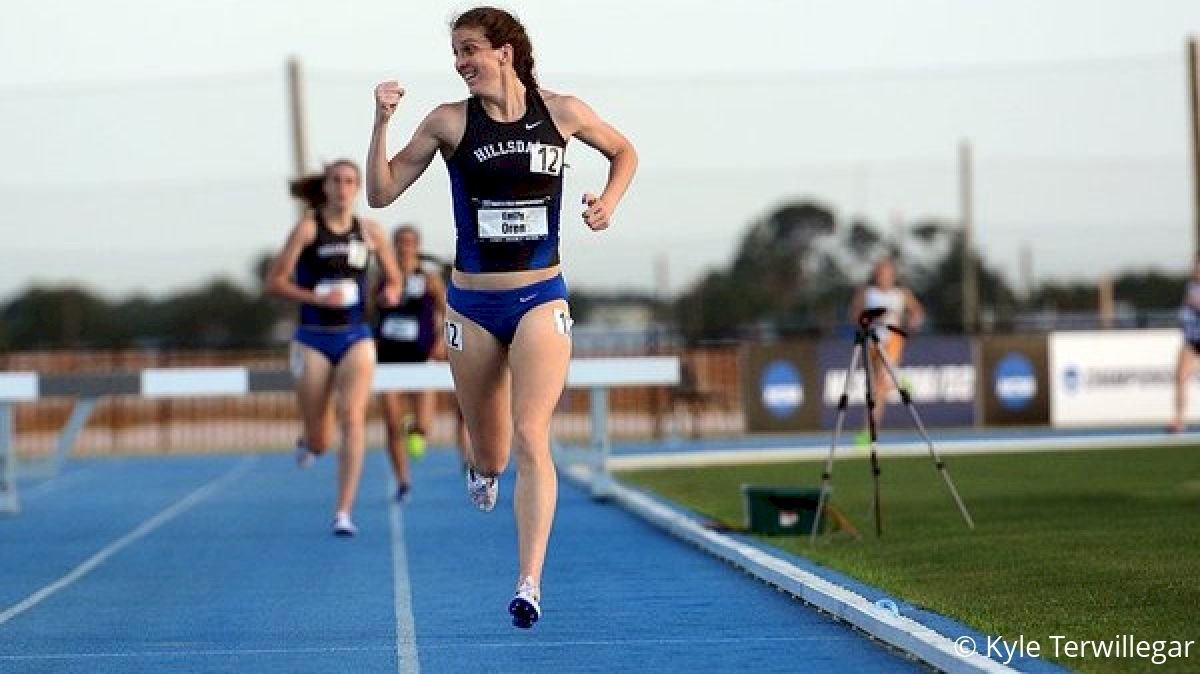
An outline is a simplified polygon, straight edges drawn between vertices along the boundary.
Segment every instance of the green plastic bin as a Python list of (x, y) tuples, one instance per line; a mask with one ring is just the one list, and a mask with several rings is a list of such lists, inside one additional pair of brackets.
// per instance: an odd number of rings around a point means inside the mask
[[(821, 489), (806, 488), (742, 485), (745, 508), (747, 529), (753, 533), (769, 535), (807, 535), (811, 533)], [(824, 530), (826, 522), (822, 521), (820, 531)], [(823, 513), (822, 520), (827, 519)]]

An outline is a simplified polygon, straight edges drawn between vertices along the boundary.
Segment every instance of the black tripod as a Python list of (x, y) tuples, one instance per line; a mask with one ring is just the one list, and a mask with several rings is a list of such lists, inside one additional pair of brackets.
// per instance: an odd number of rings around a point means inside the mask
[(873, 390), (871, 346), (899, 394), (919, 433), (927, 445), (932, 459), (969, 529), (974, 529), (973, 521), (925, 428), (906, 388), (900, 385), (893, 366), (881, 344), (877, 329), (886, 329), (902, 337), (907, 336), (903, 329), (890, 325), (875, 325), (887, 310), (880, 308), (863, 311), (858, 317), (853, 351), (840, 400), (830, 450), (821, 479), (819, 498), (809, 542), (815, 542), (824, 510), (830, 494), (834, 456), (845, 420), (850, 383), (861, 359), (865, 382), (865, 411), (870, 443), (870, 462), (873, 479), (872, 508), (877, 537), (882, 537), (880, 486), (880, 469), (877, 451), (877, 431), (873, 411), (876, 403)]

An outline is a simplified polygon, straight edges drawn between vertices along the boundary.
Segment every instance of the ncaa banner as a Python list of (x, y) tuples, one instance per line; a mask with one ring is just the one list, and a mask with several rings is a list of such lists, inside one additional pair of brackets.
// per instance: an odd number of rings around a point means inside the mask
[[(964, 337), (916, 336), (908, 339), (901, 362), (895, 371), (901, 385), (907, 387), (923, 422), (928, 426), (966, 426), (975, 424), (976, 371), (971, 341)], [(844, 390), (854, 342), (848, 339), (839, 341), (825, 340), (820, 343), (818, 357), (822, 386), (822, 426), (828, 429), (834, 426), (839, 398)], [(850, 382), (846, 429), (859, 428), (864, 423), (865, 387), (861, 362)], [(883, 424), (884, 434), (890, 428), (913, 428), (912, 420), (894, 389), (889, 396)]]
[(1043, 335), (1013, 336), (985, 337), (981, 340), (979, 393), (982, 403), (983, 423), (990, 425), (1042, 425), (1050, 422), (1050, 396), (1047, 337)]
[(749, 346), (743, 351), (742, 374), (743, 404), (747, 431), (757, 432), (820, 430), (821, 383), (817, 376), (815, 344), (808, 342), (791, 342), (778, 344)]
[[(1051, 379), (1051, 419), (1054, 426), (1090, 426), (1155, 425), (1168, 424), (1174, 414), (1175, 368), (1183, 341), (1181, 331), (1172, 329), (1162, 330), (1057, 332), (1050, 335), (1049, 343)], [(1200, 415), (1200, 386), (1194, 376), (1189, 385), (1187, 416), (1193, 419)]]

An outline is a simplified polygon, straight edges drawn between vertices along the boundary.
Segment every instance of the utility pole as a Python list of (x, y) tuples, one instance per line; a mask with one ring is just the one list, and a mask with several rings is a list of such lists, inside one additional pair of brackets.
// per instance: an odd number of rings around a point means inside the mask
[(1112, 329), (1115, 325), (1115, 296), (1113, 279), (1107, 275), (1103, 275), (1098, 279), (1097, 286), (1097, 292), (1098, 304), (1097, 308), (1100, 327), (1103, 329)]
[(907, 261), (905, 256), (906, 252), (905, 247), (905, 242), (907, 234), (905, 219), (899, 209), (894, 209), (891, 214), (892, 226), (892, 234), (893, 240), (892, 253), (898, 264), (906, 265)]
[(1033, 251), (1031, 245), (1027, 242), (1023, 242), (1020, 247), (1019, 252), (1019, 268), (1020, 288), (1024, 296), (1024, 302), (1029, 303), (1032, 299), (1034, 291)]
[[(300, 63), (297, 57), (293, 56), (288, 59), (286, 67), (287, 75), (289, 115), (291, 122), (294, 177), (298, 178), (303, 176), (307, 170), (307, 138), (302, 76)], [(304, 211), (304, 204), (298, 205), (301, 215)]]
[(666, 254), (660, 253), (655, 258), (654, 265), (655, 295), (656, 299), (665, 304), (669, 299), (670, 295), (669, 288), (669, 261)]
[(978, 307), (978, 287), (973, 239), (972, 172), (972, 163), (970, 142), (964, 139), (959, 143), (959, 191), (960, 225), (962, 229), (962, 324), (964, 333), (972, 333), (977, 329)]
[(1195, 37), (1191, 37), (1188, 41), (1187, 47), (1188, 77), (1188, 86), (1190, 107), (1189, 124), (1191, 131), (1191, 148), (1193, 172), (1194, 250), (1196, 256), (1200, 258), (1200, 62), (1200, 45)]

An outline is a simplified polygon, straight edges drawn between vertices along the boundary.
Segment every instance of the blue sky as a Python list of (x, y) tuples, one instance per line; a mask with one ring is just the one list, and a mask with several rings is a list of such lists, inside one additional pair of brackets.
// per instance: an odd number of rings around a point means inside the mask
[[(978, 238), (986, 256), (1012, 277), (1021, 245), (1031, 246), (1037, 278), (1089, 277), (1130, 268), (1186, 269), (1193, 239), (1183, 45), (1188, 34), (1200, 34), (1200, 9), (1195, 2), (1033, 1), (791, 2), (508, 2), (532, 33), (544, 86), (580, 95), (634, 140), (642, 155), (641, 172), (611, 232), (588, 233), (572, 212), (564, 213), (564, 258), (573, 284), (651, 289), (657, 259), (668, 261), (670, 292), (676, 292), (706, 269), (727, 262), (743, 229), (773, 205), (795, 197), (821, 199), (843, 217), (864, 216), (889, 232), (897, 221), (956, 216), (955, 148), (968, 137), (975, 150)], [(464, 95), (451, 66), (446, 22), (469, 3), (200, 1), (20, 2), (8, 2), (0, 39), (0, 143), (10, 160), (0, 165), (0, 196), (9, 207), (0, 227), (10, 252), (0, 272), (0, 299), (36, 282), (83, 282), (111, 295), (176, 289), (221, 274), (244, 280), (254, 255), (279, 246), (295, 215), (282, 187), (291, 165), (284, 103), (283, 62), (292, 53), (304, 63), (312, 159), (363, 158), (370, 129), (371, 88), (380, 78), (400, 78), (410, 89), (393, 126), (392, 148), (396, 150), (431, 105)], [(360, 210), (388, 225), (407, 219), (422, 225), (431, 251), (452, 252), (445, 170), (437, 159), (425, 177), (402, 201), (384, 211)], [(604, 163), (582, 145), (571, 147), (566, 204), (602, 185)]]

